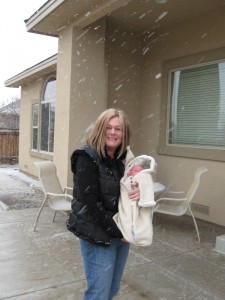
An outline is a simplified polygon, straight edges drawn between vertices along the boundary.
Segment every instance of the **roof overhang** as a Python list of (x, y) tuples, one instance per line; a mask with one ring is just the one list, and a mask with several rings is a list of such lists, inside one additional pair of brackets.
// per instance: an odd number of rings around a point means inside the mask
[(151, 31), (159, 31), (164, 28), (164, 29), (183, 21), (211, 13), (217, 9), (224, 9), (225, 0), (169, 0), (83, 0), (49, 0), (27, 20), (25, 20), (27, 31), (52, 36), (59, 36), (61, 30), (70, 25), (79, 28), (84, 28), (101, 18), (108, 16), (110, 21), (129, 30), (138, 32)]
[(49, 0), (37, 11), (28, 19), (25, 22), (28, 32), (36, 33), (53, 36), (58, 36), (60, 31), (67, 26), (71, 24), (76, 27), (83, 28), (121, 7), (126, 5), (132, 0), (91, 0), (87, 1), (81, 0)]
[(48, 75), (49, 74), (56, 72), (57, 64), (57, 55), (55, 55), (33, 66), (5, 81), (4, 83), (6, 87), (12, 87), (16, 88), (38, 80)]
[[(83, 28), (91, 24), (101, 18), (107, 16), (112, 25), (114, 22), (117, 26), (124, 27), (131, 31), (136, 31), (142, 34), (146, 32), (151, 34), (186, 20), (199, 17), (203, 15), (206, 16), (216, 10), (224, 9), (225, 5), (225, 0), (218, 0), (214, 1), (210, 0), (165, 0), (160, 5), (161, 0), (70, 0), (49, 0), (29, 18), (25, 21), (27, 29), (30, 32), (53, 36), (58, 36), (62, 29), (70, 25), (79, 28)], [(53, 56), (42, 62), (9, 79), (4, 83), (8, 87), (17, 87), (37, 79), (38, 75), (40, 77), (50, 73), (52, 71), (56, 71), (56, 66), (57, 56)]]

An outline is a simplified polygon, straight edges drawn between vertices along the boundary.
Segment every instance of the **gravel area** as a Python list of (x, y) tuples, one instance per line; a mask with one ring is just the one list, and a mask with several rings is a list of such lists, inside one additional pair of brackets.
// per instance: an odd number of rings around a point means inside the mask
[(44, 198), (44, 194), (41, 187), (40, 183), (38, 179), (30, 176), (22, 172), (20, 172), (17, 165), (0, 165), (0, 201), (11, 209), (17, 210), (31, 208), (36, 208), (40, 207), (41, 203)]

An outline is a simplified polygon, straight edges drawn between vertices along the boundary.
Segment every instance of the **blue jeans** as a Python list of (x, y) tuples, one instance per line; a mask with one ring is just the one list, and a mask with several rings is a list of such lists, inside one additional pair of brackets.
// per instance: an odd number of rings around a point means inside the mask
[(83, 259), (84, 266), (87, 283), (87, 288), (84, 296), (84, 300), (110, 300), (118, 293), (122, 276), (127, 259), (129, 251), (129, 244), (123, 242), (119, 239), (112, 239), (111, 245), (106, 247), (93, 244), (85, 240), (80, 239), (80, 244), (81, 252)]

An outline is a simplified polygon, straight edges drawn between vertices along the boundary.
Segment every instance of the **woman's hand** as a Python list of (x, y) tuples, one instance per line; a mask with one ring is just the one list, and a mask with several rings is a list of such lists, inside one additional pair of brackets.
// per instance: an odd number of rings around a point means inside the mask
[(133, 189), (132, 191), (128, 193), (128, 196), (131, 201), (139, 201), (140, 197), (140, 191), (138, 185), (139, 184), (135, 182), (133, 183), (132, 184)]

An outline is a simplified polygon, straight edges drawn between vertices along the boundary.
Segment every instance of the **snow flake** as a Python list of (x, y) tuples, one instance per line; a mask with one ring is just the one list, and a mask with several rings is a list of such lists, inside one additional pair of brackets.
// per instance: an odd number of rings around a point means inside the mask
[(117, 92), (122, 86), (122, 84), (119, 84), (115, 89)]
[(201, 38), (205, 38), (207, 35), (207, 33), (204, 33), (201, 37)]
[(161, 78), (162, 74), (160, 73), (159, 73), (155, 75), (155, 79), (157, 79)]
[(101, 43), (99, 42), (104, 42), (105, 38), (103, 37), (99, 38), (96, 42), (96, 44)]
[(166, 12), (162, 12), (164, 13), (160, 14), (158, 18), (155, 22), (157, 22), (164, 18), (164, 17), (169, 13), (165, 11)]
[(88, 132), (93, 128), (94, 124), (92, 122), (85, 130), (86, 134)]
[[(76, 41), (77, 41), (87, 33), (90, 29), (89, 27), (88, 29), (87, 29), (80, 34), (76, 39)], [(78, 45), (81, 46), (81, 44)]]
[(143, 55), (144, 55), (150, 50), (149, 47), (147, 47), (143, 49)]
[(146, 15), (146, 13), (143, 13), (140, 17), (139, 15), (139, 19), (141, 19), (145, 17)]

